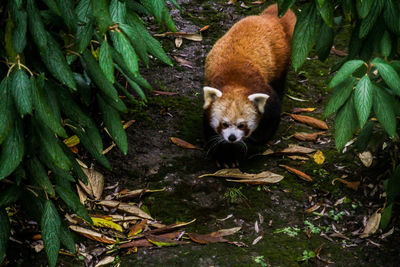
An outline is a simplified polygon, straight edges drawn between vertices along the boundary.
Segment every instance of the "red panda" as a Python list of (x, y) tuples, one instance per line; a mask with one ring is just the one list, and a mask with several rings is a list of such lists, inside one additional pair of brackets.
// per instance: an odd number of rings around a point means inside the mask
[(235, 167), (237, 163), (247, 152), (247, 142), (264, 143), (273, 136), (280, 122), (281, 104), (284, 82), (289, 64), (291, 51), (290, 44), (296, 19), (294, 14), (290, 9), (282, 18), (278, 17), (277, 4), (269, 7), (259, 15), (246, 17), (238, 22), (222, 37), (216, 42), (206, 59), (205, 70), (204, 105), (204, 128), (208, 152), (221, 164)]

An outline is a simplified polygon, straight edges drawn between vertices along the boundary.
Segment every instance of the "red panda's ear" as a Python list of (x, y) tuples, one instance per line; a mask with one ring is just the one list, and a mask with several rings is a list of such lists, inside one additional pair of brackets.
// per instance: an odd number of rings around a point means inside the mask
[(256, 106), (260, 113), (264, 113), (264, 107), (266, 102), (269, 97), (269, 95), (260, 93), (256, 93), (256, 94), (249, 95), (248, 98), (252, 103)]
[(206, 109), (207, 109), (214, 100), (222, 96), (222, 92), (219, 90), (218, 89), (206, 86), (203, 88), (204, 94), (204, 104), (203, 108)]

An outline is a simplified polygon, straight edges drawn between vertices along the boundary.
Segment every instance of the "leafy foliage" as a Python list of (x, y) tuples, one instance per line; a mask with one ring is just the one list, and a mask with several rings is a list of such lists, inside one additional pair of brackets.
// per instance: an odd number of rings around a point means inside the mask
[[(342, 150), (346, 144), (360, 128), (361, 130), (355, 146), (362, 152), (366, 149), (374, 128), (381, 126), (392, 140), (398, 141), (397, 117), (400, 113), (400, 105), (399, 101), (400, 91), (400, 67), (398, 42), (400, 35), (400, 1), (394, 0), (341, 0), (335, 1), (311, 0), (300, 12), (293, 36), (292, 43), (292, 62), (296, 71), (300, 68), (315, 45), (316, 53), (320, 60), (325, 60), (328, 56), (334, 42), (335, 34), (345, 25), (351, 29), (351, 37), (348, 44), (348, 54), (341, 63), (341, 66), (329, 83), (328, 89), (334, 90), (325, 110), (324, 117), (336, 113), (335, 124), (335, 140), (337, 149)], [(388, 194), (387, 205), (382, 216), (387, 219), (381, 226), (386, 226), (390, 218), (394, 197), (399, 194), (398, 172), (399, 166), (388, 181), (385, 188)], [(296, 2), (289, 0), (281, 0), (277, 2), (280, 16)], [(371, 117), (377, 118), (378, 123), (374, 123)]]
[[(0, 29), (1, 42), (0, 55), (7, 64), (0, 67), (0, 179), (8, 183), (0, 183), (0, 263), (5, 260), (10, 224), (5, 208), (17, 202), (22, 203), (28, 214), (41, 223), (42, 235), (50, 266), (56, 266), (60, 243), (70, 251), (75, 252), (74, 241), (68, 229), (61, 221), (56, 207), (61, 203), (86, 220), (91, 221), (87, 212), (70, 186), (79, 179), (86, 183), (87, 179), (76, 159), (63, 140), (76, 134), (80, 142), (99, 164), (111, 170), (111, 165), (103, 154), (102, 129), (98, 127), (102, 121), (90, 115), (100, 112), (108, 134), (125, 155), (128, 148), (127, 138), (121, 122), (120, 113), (127, 112), (127, 107), (118, 95), (125, 95), (131, 102), (146, 101), (145, 90), (151, 90), (151, 86), (139, 73), (139, 60), (148, 68), (150, 54), (164, 63), (173, 65), (157, 40), (153, 38), (140, 16), (145, 15), (172, 31), (176, 30), (165, 1), (85, 0), (76, 1), (68, 0), (26, 0), (20, 1), (8, 0), (0, 11), (4, 29)], [(127, 80), (132, 88), (125, 88), (116, 77), (116, 69)], [(179, 8), (176, 1), (170, 2)]]

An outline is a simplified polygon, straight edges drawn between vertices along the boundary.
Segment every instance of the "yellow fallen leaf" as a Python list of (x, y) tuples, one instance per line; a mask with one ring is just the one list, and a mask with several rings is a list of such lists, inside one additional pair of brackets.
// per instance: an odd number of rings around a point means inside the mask
[(320, 165), (324, 163), (325, 159), (325, 157), (322, 151), (318, 150), (313, 156), (314, 162), (315, 162)]
[(100, 227), (113, 229), (120, 232), (123, 232), (123, 227), (118, 224), (114, 223), (113, 221), (109, 220), (103, 218), (91, 217), (94, 226)]
[(196, 149), (196, 146), (193, 145), (189, 143), (188, 142), (176, 137), (170, 137), (170, 140), (176, 145), (184, 148), (191, 149)]
[(312, 178), (308, 175), (301, 171), (294, 168), (290, 167), (289, 166), (280, 164), (279, 166), (284, 168), (290, 172), (294, 174), (300, 178), (307, 181), (312, 181)]
[(78, 136), (76, 135), (74, 135), (68, 138), (63, 140), (64, 144), (68, 147), (70, 148), (75, 146), (79, 144), (80, 142), (80, 140)]
[(373, 234), (378, 230), (381, 218), (380, 208), (378, 210), (374, 212), (368, 220), (364, 230), (362, 234), (361, 233), (360, 238), (364, 238), (369, 236), (369, 235)]

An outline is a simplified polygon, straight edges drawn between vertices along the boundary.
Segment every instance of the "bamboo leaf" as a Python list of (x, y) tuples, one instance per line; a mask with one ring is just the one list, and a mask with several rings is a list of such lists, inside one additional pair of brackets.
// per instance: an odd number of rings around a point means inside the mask
[(396, 119), (392, 103), (392, 97), (384, 89), (374, 85), (374, 95), (373, 108), (376, 115), (379, 121), (388, 134), (392, 137), (394, 137), (396, 133)]
[(12, 92), (14, 99), (14, 103), (16, 103), (18, 112), (22, 118), (27, 114), (32, 114), (32, 96), (30, 83), (28, 75), (21, 69), (18, 69), (14, 74), (12, 80), (12, 85), (11, 83), (12, 88), (11, 92)]
[(347, 61), (339, 70), (332, 79), (328, 86), (331, 88), (335, 87), (338, 85), (350, 76), (359, 68), (364, 64), (364, 61), (360, 60), (349, 60), (351, 61)]
[(335, 90), (330, 98), (323, 115), (323, 119), (334, 113), (342, 107), (342, 106), (350, 96), (353, 90), (353, 88), (357, 80), (353, 77), (349, 77), (344, 81), (337, 86), (336, 85)]
[(13, 125), (15, 117), (15, 113), (14, 109), (13, 100), (12, 96), (10, 92), (10, 78), (6, 76), (2, 81), (0, 84), (0, 98), (3, 102), (0, 106), (0, 145), (5, 140), (7, 136)]
[(350, 139), (358, 127), (359, 123), (358, 124), (357, 114), (354, 108), (354, 101), (352, 96), (346, 102), (339, 110), (336, 117), (335, 122), (335, 142), (337, 150), (341, 150)]
[(7, 213), (4, 209), (0, 209), (0, 264), (5, 260), (8, 244), (10, 233), (10, 228), (11, 230), (9, 219)]
[(103, 41), (100, 48), (99, 63), (100, 67), (102, 70), (107, 79), (112, 83), (116, 82), (115, 81), (114, 72), (114, 67), (112, 57), (111, 50), (107, 41)]
[(293, 36), (292, 41), (292, 56), (291, 56), (294, 69), (297, 71), (305, 61), (307, 56), (311, 50), (317, 38), (319, 31), (320, 24), (321, 20), (317, 12), (314, 1), (305, 6), (303, 10), (298, 17)]
[(1, 148), (0, 157), (0, 180), (10, 175), (18, 166), (22, 160), (25, 153), (24, 134), (23, 124), (21, 120), (16, 120), (13, 127), (10, 131), (7, 137), (3, 143)]
[(57, 262), (59, 247), (60, 249), (60, 229), (61, 221), (55, 206), (49, 199), (45, 203), (41, 221), (41, 225), (42, 237), (45, 248), (47, 254), (48, 262), (50, 267), (55, 267)]
[(118, 112), (114, 108), (110, 106), (98, 95), (98, 103), (102, 114), (103, 120), (111, 136), (116, 144), (122, 152), (126, 155), (128, 150), (128, 144), (126, 134), (124, 129)]
[(27, 167), (30, 175), (35, 183), (45, 190), (45, 192), (54, 197), (55, 196), (55, 192), (52, 184), (45, 169), (41, 163), (36, 157), (31, 157), (27, 162)]
[(365, 124), (368, 118), (372, 108), (373, 96), (373, 86), (371, 82), (371, 81), (367, 75), (364, 75), (360, 80), (357, 85), (355, 91), (354, 97), (355, 107), (360, 125), (361, 129)]
[(146, 42), (144, 42), (141, 38), (140, 33), (134, 28), (127, 24), (119, 24), (119, 28), (127, 35), (137, 54), (143, 61), (143, 62), (147, 68), (149, 65), (149, 58), (147, 53), (147, 49)]

